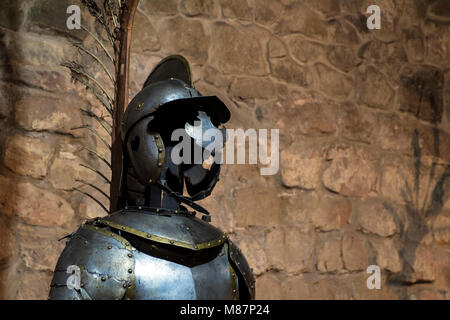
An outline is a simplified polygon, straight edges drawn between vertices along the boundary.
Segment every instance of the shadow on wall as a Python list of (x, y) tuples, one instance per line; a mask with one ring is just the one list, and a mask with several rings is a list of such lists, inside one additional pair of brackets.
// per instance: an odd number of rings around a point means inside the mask
[[(18, 37), (18, 33), (10, 32), (6, 33), (4, 29), (0, 28), (0, 137), (0, 244), (0, 299), (6, 299), (14, 295), (15, 288), (11, 287), (11, 283), (17, 283), (14, 264), (18, 254), (15, 231), (15, 227), (17, 224), (17, 219), (14, 214), (16, 209), (14, 205), (14, 198), (17, 192), (17, 186), (18, 180), (10, 177), (11, 173), (4, 165), (3, 160), (5, 156), (5, 149), (8, 137), (10, 136), (14, 127), (14, 106), (18, 99), (20, 93), (16, 84), (20, 83), (19, 72), (19, 62), (14, 59), (15, 51), (20, 50), (20, 48), (8, 45), (12, 40), (20, 46), (20, 41), (15, 41), (9, 37)], [(19, 5), (8, 2), (2, 13), (1, 17), (7, 19), (1, 22), (14, 30), (18, 29), (22, 22)], [(15, 165), (19, 166), (26, 159), (14, 159)]]
[[(412, 147), (414, 159), (414, 181), (409, 183), (405, 177), (404, 188), (401, 192), (406, 205), (406, 215), (403, 219), (397, 218), (401, 223), (401, 237), (403, 246), (400, 252), (403, 265), (401, 273), (392, 278), (390, 284), (396, 284), (411, 285), (423, 283), (432, 283), (436, 280), (432, 270), (434, 257), (432, 249), (428, 245), (433, 235), (433, 226), (436, 219), (443, 211), (443, 207), (447, 194), (450, 181), (450, 165), (440, 163), (441, 153), (440, 132), (438, 126), (442, 116), (442, 96), (431, 88), (433, 84), (417, 75), (412, 84), (418, 96), (414, 96), (418, 105), (415, 113), (416, 117), (427, 107), (432, 127), (432, 136), (430, 149), (424, 154), (424, 149), (421, 145), (421, 135), (416, 128), (412, 136)], [(432, 159), (428, 169), (424, 161), (424, 155), (430, 155)], [(421, 254), (423, 248), (427, 249), (428, 255)], [(428, 270), (426, 265), (431, 266)]]

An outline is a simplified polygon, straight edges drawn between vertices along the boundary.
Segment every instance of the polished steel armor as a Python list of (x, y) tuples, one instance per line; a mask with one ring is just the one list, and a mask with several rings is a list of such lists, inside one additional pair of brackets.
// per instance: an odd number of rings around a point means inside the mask
[[(163, 60), (149, 76), (142, 91), (130, 103), (125, 114), (123, 126), (124, 160), (119, 210), (105, 217), (89, 220), (70, 236), (66, 246), (58, 261), (51, 285), (49, 299), (253, 299), (255, 282), (250, 267), (241, 252), (222, 231), (209, 223), (209, 212), (194, 202), (209, 195), (217, 182), (220, 171), (220, 164), (215, 164), (208, 170), (199, 165), (174, 165), (170, 160), (171, 143), (167, 134), (170, 130), (181, 128), (192, 131), (191, 121), (198, 113), (207, 125), (218, 127), (229, 119), (229, 111), (217, 97), (203, 97), (192, 85), (187, 61), (179, 56), (172, 56)], [(71, 285), (69, 278), (78, 275), (69, 273), (75, 267), (79, 269), (79, 287)], [(199, 132), (191, 132), (191, 138), (198, 139)], [(185, 186), (190, 197), (182, 194)], [(188, 210), (187, 206), (195, 210)]]

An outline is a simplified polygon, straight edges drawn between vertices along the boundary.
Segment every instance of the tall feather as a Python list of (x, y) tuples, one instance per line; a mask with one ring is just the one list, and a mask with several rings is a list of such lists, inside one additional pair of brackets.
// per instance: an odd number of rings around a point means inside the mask
[[(70, 70), (73, 80), (80, 83), (91, 91), (105, 109), (107, 116), (111, 117), (111, 122), (102, 115), (98, 115), (92, 111), (80, 108), (84, 116), (94, 119), (111, 138), (111, 143), (107, 142), (94, 126), (88, 125), (76, 127), (71, 129), (86, 129), (93, 133), (111, 152), (110, 162), (90, 147), (82, 147), (106, 165), (111, 171), (111, 180), (107, 179), (107, 174), (89, 165), (81, 163), (80, 165), (90, 170), (99, 176), (110, 185), (110, 195), (105, 194), (99, 187), (85, 181), (77, 180), (86, 186), (98, 191), (109, 200), (109, 207), (89, 193), (77, 188), (72, 189), (91, 198), (108, 213), (117, 210), (117, 205), (122, 167), (122, 146), (120, 128), (125, 107), (128, 103), (128, 87), (131, 35), (135, 11), (140, 0), (103, 0), (103, 5), (98, 5), (99, 0), (80, 0), (84, 6), (95, 19), (96, 23), (103, 27), (108, 41), (102, 42), (102, 36), (96, 34), (83, 25), (81, 26), (95, 41), (95, 45), (106, 54), (107, 61), (103, 61), (96, 53), (97, 51), (87, 47), (79, 42), (73, 45), (78, 48), (81, 54), (91, 57), (94, 63), (98, 64), (108, 77), (114, 87), (114, 93), (108, 92), (107, 87), (98, 79), (88, 71), (86, 67), (74, 61), (69, 61), (62, 64)], [(114, 63), (115, 73), (111, 72), (107, 66)], [(114, 53), (112, 56), (106, 44), (113, 48)]]

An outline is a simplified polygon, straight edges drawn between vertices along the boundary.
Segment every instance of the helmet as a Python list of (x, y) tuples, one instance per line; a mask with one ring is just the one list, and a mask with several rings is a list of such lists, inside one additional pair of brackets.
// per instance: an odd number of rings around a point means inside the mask
[[(210, 126), (218, 127), (229, 120), (230, 112), (223, 102), (216, 96), (203, 96), (192, 86), (189, 66), (187, 60), (180, 56), (170, 56), (159, 63), (152, 72), (145, 83), (143, 88), (130, 102), (124, 114), (122, 126), (122, 138), (129, 161), (139, 182), (145, 186), (152, 185), (160, 179), (162, 170), (173, 171), (173, 164), (168, 164), (169, 159), (167, 149), (173, 144), (170, 139), (173, 130), (180, 128), (187, 128), (189, 122), (193, 122), (201, 113), (202, 121), (208, 121)], [(188, 193), (199, 199), (206, 197), (211, 191), (217, 181), (220, 170), (220, 165), (214, 164), (212, 170), (203, 169), (201, 165), (195, 165), (184, 168)]]
[[(155, 114), (158, 110), (162, 119), (163, 115), (171, 117), (173, 122), (178, 119), (182, 120), (186, 120), (187, 114), (195, 110), (206, 112), (211, 118), (212, 123), (216, 125), (227, 122), (230, 118), (230, 112), (224, 103), (217, 96), (203, 96), (191, 85), (190, 71), (188, 63), (182, 56), (170, 56), (159, 63), (149, 76), (145, 83), (143, 88), (132, 100), (129, 104), (124, 114), (122, 128), (122, 138), (125, 143), (132, 128), (140, 121)], [(174, 65), (178, 66), (182, 71), (175, 69)], [(165, 72), (165, 78), (161, 75)]]

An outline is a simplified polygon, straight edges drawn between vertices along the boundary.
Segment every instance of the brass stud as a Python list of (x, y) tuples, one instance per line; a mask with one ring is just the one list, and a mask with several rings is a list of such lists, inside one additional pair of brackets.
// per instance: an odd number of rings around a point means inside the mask
[(130, 274), (134, 271), (132, 269), (128, 269), (128, 273), (130, 273)]
[(104, 276), (102, 276), (101, 279), (101, 281), (106, 281), (106, 277)]
[(82, 288), (86, 285), (82, 282), (80, 284), (81, 289)]
[(189, 231), (191, 229), (188, 227), (185, 229)]
[(198, 249), (198, 246), (196, 245), (193, 246), (195, 247), (193, 248)]
[(233, 293), (236, 293), (236, 289), (233, 289)]
[(153, 180), (151, 179), (149, 179), (149, 183), (153, 183)]
[(161, 167), (162, 165), (162, 163), (158, 163), (158, 167)]
[(208, 245), (209, 248), (211, 245), (211, 243), (206, 244)]
[(108, 246), (107, 248), (108, 250), (112, 249), (112, 246)]
[(128, 255), (129, 258), (132, 258), (133, 256), (130, 252)]
[(125, 227), (122, 227), (122, 230), (125, 230)]
[(156, 212), (159, 213), (160, 211), (159, 207), (158, 209), (157, 207)]
[(147, 234), (147, 236), (146, 234), (147, 238), (151, 238), (151, 234)]

